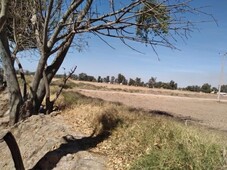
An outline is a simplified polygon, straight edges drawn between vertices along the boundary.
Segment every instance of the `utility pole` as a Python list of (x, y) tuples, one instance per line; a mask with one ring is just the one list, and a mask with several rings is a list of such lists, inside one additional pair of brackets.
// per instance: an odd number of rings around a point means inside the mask
[(224, 73), (224, 68), (225, 62), (225, 58), (227, 54), (227, 53), (224, 53), (223, 55), (221, 67), (221, 71), (220, 76), (218, 90), (218, 100), (220, 103), (220, 98), (221, 86), (223, 85), (223, 81), (224, 77), (223, 79)]

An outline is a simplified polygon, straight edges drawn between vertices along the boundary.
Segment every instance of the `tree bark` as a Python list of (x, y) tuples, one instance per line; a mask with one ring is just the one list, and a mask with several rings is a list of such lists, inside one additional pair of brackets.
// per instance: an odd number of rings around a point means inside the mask
[(12, 125), (18, 122), (20, 118), (19, 113), (20, 115), (20, 108), (22, 104), (22, 97), (19, 85), (14, 67), (13, 66), (13, 62), (11, 58), (10, 53), (8, 41), (5, 33), (3, 29), (0, 33), (0, 54), (2, 61), (4, 71), (8, 89), (9, 90), (10, 98), (10, 116), (9, 125)]
[(1, 5), (0, 18), (0, 33), (4, 28), (6, 20), (6, 16), (8, 7), (8, 0), (1, 0), (1, 4), (0, 5)]
[[(45, 71), (47, 80), (49, 84), (51, 84), (50, 83), (60, 67), (63, 62), (70, 47), (72, 40), (73, 42), (74, 35), (72, 35), (72, 36), (68, 41), (62, 48), (57, 55), (55, 59), (51, 65), (47, 67)], [(45, 81), (42, 79), (39, 85), (39, 87), (37, 91), (37, 102), (35, 102), (35, 104), (34, 108), (36, 108), (36, 113), (40, 107), (43, 100), (46, 94)]]

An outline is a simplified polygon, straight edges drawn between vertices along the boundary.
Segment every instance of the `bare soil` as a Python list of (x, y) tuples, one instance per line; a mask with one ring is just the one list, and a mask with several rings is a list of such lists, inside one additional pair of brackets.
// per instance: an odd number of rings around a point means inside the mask
[[(130, 87), (126, 86), (103, 84), (98, 83), (110, 89), (109, 91), (103, 90), (92, 90), (80, 89), (79, 92), (83, 94), (91, 97), (100, 98), (104, 100), (116, 102), (120, 102), (129, 106), (137, 108), (142, 108), (148, 110), (153, 110), (167, 112), (175, 116), (180, 117), (184, 117), (185, 119), (198, 121), (200, 124), (223, 131), (227, 131), (227, 96), (221, 98), (221, 102), (217, 101), (217, 94), (211, 94), (197, 93), (181, 91), (176, 91), (160, 89), (152, 89), (153, 93), (147, 91), (151, 90), (149, 88), (135, 87)], [(131, 88), (142, 91), (134, 93), (129, 92), (115, 91), (110, 90), (115, 87), (120, 88)], [(93, 83), (93, 84), (97, 85), (97, 83)]]

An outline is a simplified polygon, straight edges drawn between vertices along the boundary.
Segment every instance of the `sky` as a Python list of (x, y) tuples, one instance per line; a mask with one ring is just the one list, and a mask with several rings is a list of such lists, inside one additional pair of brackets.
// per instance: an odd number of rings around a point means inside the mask
[[(227, 0), (221, 0), (217, 1), (213, 0), (194, 0), (192, 5), (197, 7), (206, 6), (205, 11), (212, 14), (217, 21), (218, 25), (214, 22), (199, 23), (196, 27), (198, 28), (191, 33), (189, 38), (185, 41), (180, 40), (174, 44), (180, 50), (174, 50), (162, 47), (157, 47), (156, 50), (158, 54), (157, 56), (152, 48), (144, 46), (143, 44), (135, 44), (136, 48), (144, 53), (144, 55), (132, 50), (120, 42), (112, 39), (108, 39), (108, 42), (116, 49), (112, 49), (99, 39), (93, 36), (88, 39), (89, 46), (81, 52), (74, 50), (70, 50), (65, 61), (59, 71), (59, 73), (64, 72), (64, 67), (66, 72), (76, 65), (77, 65), (76, 75), (83, 72), (96, 77), (115, 76), (119, 73), (123, 74), (127, 79), (139, 77), (146, 83), (151, 77), (156, 77), (158, 81), (168, 82), (173, 79), (178, 85), (178, 87), (185, 87), (189, 85), (201, 85), (205, 83), (208, 83), (217, 88), (220, 80), (221, 65), (223, 61), (223, 55), (227, 50), (227, 22), (226, 18), (227, 14)], [(25, 63), (24, 68), (33, 71), (34, 66), (32, 66), (34, 61), (29, 61), (24, 61)], [(227, 85), (227, 55), (224, 64), (226, 66), (223, 83)], [(192, 18), (190, 19), (203, 20), (203, 16), (196, 16), (199, 18)], [(206, 17), (210, 20), (212, 18)]]

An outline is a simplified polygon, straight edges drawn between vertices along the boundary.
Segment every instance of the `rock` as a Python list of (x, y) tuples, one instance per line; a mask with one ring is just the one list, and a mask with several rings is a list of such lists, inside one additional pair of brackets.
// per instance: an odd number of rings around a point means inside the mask
[[(87, 150), (81, 150), (78, 140), (77, 136), (84, 137), (81, 133), (75, 131), (68, 125), (64, 121), (63, 117), (60, 115), (56, 116), (46, 115), (35, 115), (30, 117), (26, 120), (17, 124), (12, 128), (10, 130), (16, 139), (17, 142), (20, 149), (25, 168), (26, 169), (57, 169), (55, 170), (70, 169), (86, 169), (86, 170), (90, 169), (94, 170), (97, 169), (99, 170), (106, 169), (106, 162), (105, 157), (99, 155), (94, 153), (91, 153)], [(14, 169), (14, 165), (9, 149), (5, 143), (6, 142), (1, 142), (0, 145), (1, 154), (0, 155), (0, 169)], [(67, 137), (66, 136), (70, 137), (70, 140), (66, 141)], [(0, 134), (4, 130), (0, 128)]]

